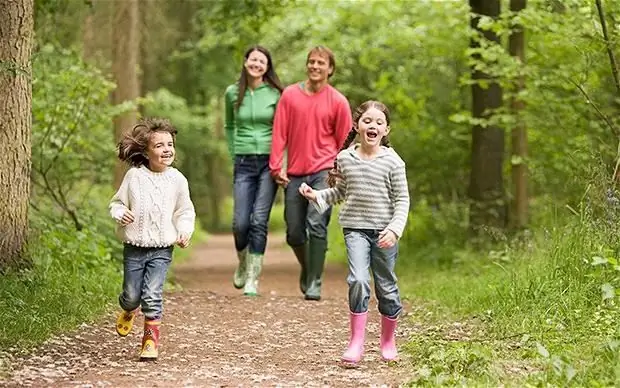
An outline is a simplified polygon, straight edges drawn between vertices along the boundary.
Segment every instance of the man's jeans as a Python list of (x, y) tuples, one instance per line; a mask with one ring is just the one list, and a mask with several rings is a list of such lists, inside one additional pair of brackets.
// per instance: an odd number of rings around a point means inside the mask
[(143, 314), (147, 320), (157, 320), (161, 319), (163, 312), (163, 287), (172, 258), (173, 247), (159, 248), (148, 248), (138, 247), (128, 244), (124, 244), (124, 269), (123, 290), (119, 297), (119, 303), (122, 309), (126, 311), (132, 311), (141, 305)]
[(236, 251), (242, 251), (247, 247), (250, 253), (264, 254), (266, 248), (269, 218), (277, 190), (277, 186), (270, 174), (269, 165), (269, 155), (236, 155), (234, 169), (234, 206), (233, 229)]
[(299, 193), (299, 188), (303, 182), (317, 190), (325, 189), (329, 187), (326, 181), (328, 174), (328, 170), (324, 170), (313, 174), (305, 176), (289, 176), (290, 181), (287, 186), (285, 192), (285, 220), (287, 228), (286, 235), (287, 242), (290, 246), (295, 247), (304, 245), (309, 235), (313, 238), (323, 240), (327, 240), (327, 229), (331, 215), (331, 207), (322, 214), (317, 211), (314, 206)]
[(381, 314), (393, 318), (400, 314), (402, 306), (397, 285), (397, 280), (394, 269), (398, 253), (398, 243), (390, 248), (379, 248), (377, 244), (380, 231), (373, 230), (353, 229), (343, 229), (349, 264), (349, 273), (347, 279), (349, 287), (349, 307), (351, 312), (362, 313), (367, 311), (370, 295), (370, 280), (369, 269), (372, 269), (376, 296), (378, 301), (378, 307)]

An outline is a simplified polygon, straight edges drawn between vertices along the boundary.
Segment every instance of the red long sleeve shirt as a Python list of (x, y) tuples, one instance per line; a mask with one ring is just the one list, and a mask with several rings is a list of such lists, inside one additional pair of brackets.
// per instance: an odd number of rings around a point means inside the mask
[(300, 176), (312, 174), (325, 169), (332, 168), (335, 159), (340, 149), (352, 127), (351, 111), (347, 99), (342, 94), (329, 84), (324, 86), (318, 93), (311, 95), (306, 94), (301, 88), (299, 82), (285, 88), (278, 103), (274, 118), (272, 141), (272, 145), (269, 164), (272, 175), (276, 175), (281, 171), (284, 152), (287, 149), (287, 174)]

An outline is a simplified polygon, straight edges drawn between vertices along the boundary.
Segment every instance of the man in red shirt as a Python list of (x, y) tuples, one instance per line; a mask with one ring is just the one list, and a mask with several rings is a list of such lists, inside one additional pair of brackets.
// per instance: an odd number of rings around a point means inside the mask
[[(285, 188), (285, 220), (287, 227), (287, 242), (292, 248), (301, 266), (300, 287), (307, 300), (319, 300), (327, 243), (327, 228), (331, 214), (331, 209), (321, 215), (298, 191), (300, 184), (305, 183), (317, 190), (327, 188), (327, 178), (329, 170), (333, 167), (336, 156), (352, 128), (351, 110), (347, 98), (328, 83), (335, 70), (334, 54), (327, 47), (317, 46), (308, 53), (306, 66), (308, 78), (304, 81), (289, 86), (282, 92), (274, 118), (272, 146), (269, 164), (272, 175), (276, 181)], [(285, 149), (287, 153), (286, 172), (282, 166)]]

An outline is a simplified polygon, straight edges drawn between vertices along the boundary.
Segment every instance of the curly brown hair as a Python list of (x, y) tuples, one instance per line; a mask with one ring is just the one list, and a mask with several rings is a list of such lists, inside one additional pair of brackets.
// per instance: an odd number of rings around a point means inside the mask
[[(350, 131), (341, 148), (341, 151), (348, 148), (353, 142), (357, 136), (358, 123), (362, 115), (371, 108), (375, 108), (383, 112), (386, 118), (386, 122), (389, 127), (390, 123), (390, 112), (386, 105), (378, 101), (372, 100), (368, 100), (357, 107), (353, 114), (353, 126)], [(337, 162), (335, 159), (333, 168), (330, 171), (328, 175), (327, 182), (330, 187), (334, 187), (342, 177), (338, 170)], [(392, 147), (387, 135), (381, 139), (381, 145), (387, 147)]]
[(165, 132), (170, 133), (174, 142), (178, 131), (168, 120), (161, 118), (143, 118), (129, 131), (125, 133), (117, 145), (118, 151), (118, 158), (132, 166), (138, 167), (143, 165), (148, 167), (148, 161), (146, 154), (150, 138), (154, 133), (161, 132)]

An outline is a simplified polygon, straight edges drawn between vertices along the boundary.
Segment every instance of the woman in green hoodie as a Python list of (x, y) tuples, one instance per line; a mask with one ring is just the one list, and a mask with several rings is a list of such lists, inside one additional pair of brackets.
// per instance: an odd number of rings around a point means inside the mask
[(261, 271), (264, 253), (266, 248), (269, 218), (277, 189), (269, 171), (269, 158), (271, 146), (273, 119), (282, 88), (281, 83), (275, 71), (269, 51), (262, 46), (253, 46), (246, 51), (240, 77), (236, 83), (228, 87), (225, 93), (225, 127), (230, 155), (234, 161), (234, 205), (233, 230), (238, 259), (238, 266), (234, 274), (233, 283), (236, 288), (244, 288), (244, 295), (257, 295), (258, 279)]

